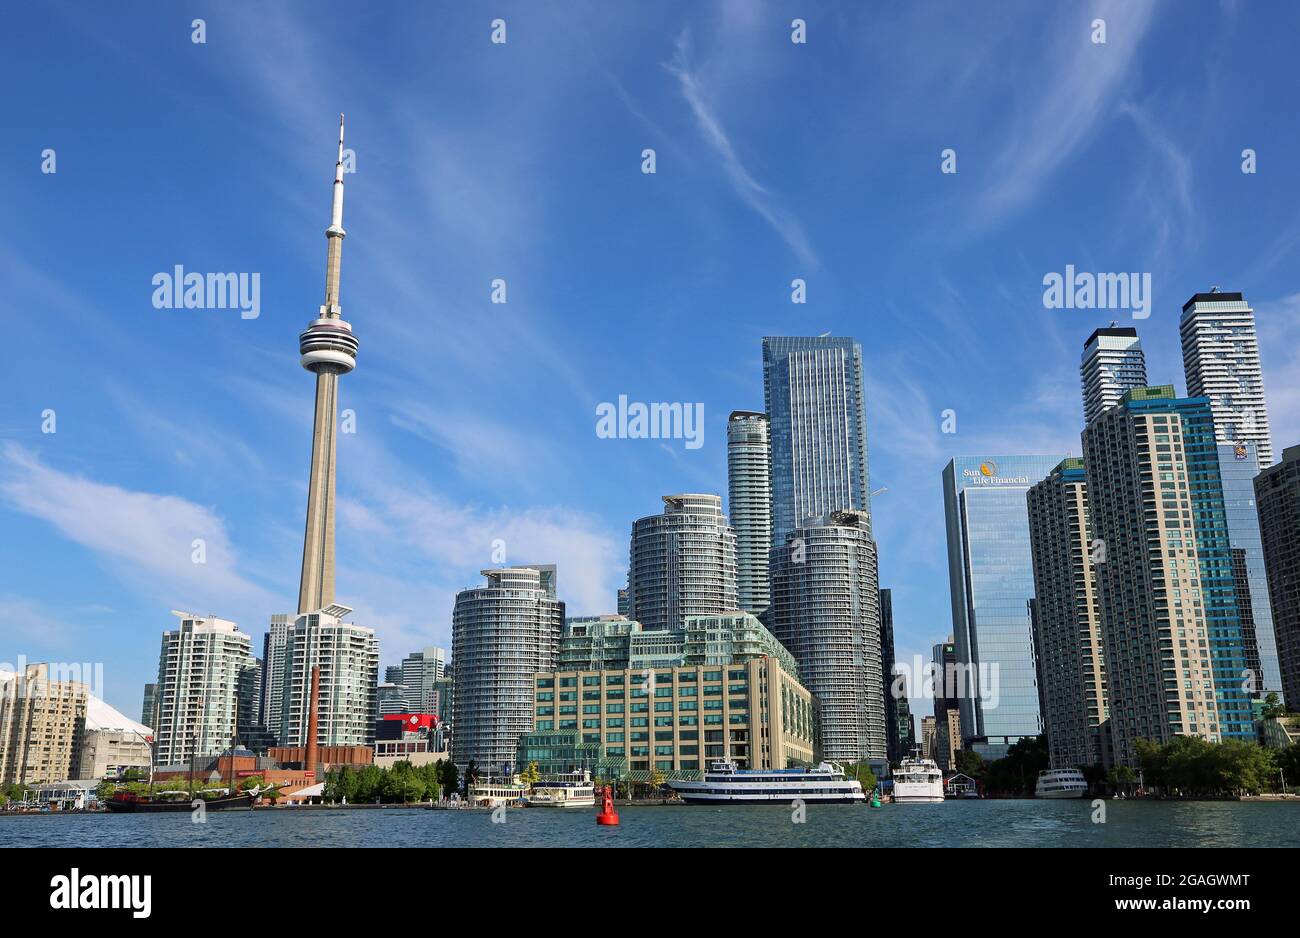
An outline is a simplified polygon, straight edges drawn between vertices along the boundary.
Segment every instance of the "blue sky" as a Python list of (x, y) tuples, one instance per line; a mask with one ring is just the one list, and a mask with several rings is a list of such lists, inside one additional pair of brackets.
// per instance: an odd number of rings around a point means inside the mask
[[(555, 562), (570, 614), (612, 612), (633, 518), (659, 511), (661, 493), (725, 490), (725, 420), (731, 409), (762, 409), (760, 341), (764, 334), (851, 334), (864, 345), (872, 482), (882, 584), (893, 588), (899, 658), (926, 651), (951, 630), (939, 473), (953, 454), (1079, 452), (1078, 354), (1084, 337), (1120, 312), (1044, 309), (1042, 277), (1053, 270), (1150, 271), (1154, 312), (1138, 324), (1153, 380), (1184, 387), (1176, 326), (1182, 301), (1214, 284), (1244, 291), (1257, 310), (1276, 448), (1300, 442), (1300, 184), (1294, 43), (1300, 10), (1287, 3), (1154, 2), (1016, 3), (512, 3), (476, 4), (55, 4), (10, 11), (0, 72), (9, 88), (0, 153), (0, 302), (8, 348), (0, 395), (0, 660), (104, 661), (108, 700), (134, 715), (173, 607), (235, 619), (259, 644), (269, 616), (295, 604), (309, 457), (312, 379), (297, 363), (297, 335), (320, 306), (337, 115), (345, 111), (358, 171), (348, 176), (341, 307), (362, 341), (358, 370), (342, 380), (342, 406), (356, 410), (357, 433), (339, 438), (339, 599), (380, 632), (385, 664), (426, 643), (448, 645), (454, 592), (477, 581), (500, 538), (511, 562)], [(262, 314), (153, 308), (151, 277), (179, 263), (188, 270), (260, 273)], [(594, 408), (625, 393), (633, 401), (704, 402), (705, 442), (598, 439)], [(790, 43), (792, 18), (807, 19), (808, 43)], [(507, 20), (507, 43), (490, 43), (491, 18)], [(942, 149), (957, 151), (957, 174), (939, 173)], [(506, 279), (508, 303), (490, 303), (492, 279)], [(1241, 173), (1241, 150), (1256, 149), (1259, 172)], [(789, 302), (795, 277), (807, 280), (807, 304)], [(657, 150), (657, 174), (640, 172), (644, 148)], [(192, 18), (206, 19), (206, 44), (191, 42)], [(191, 563), (193, 538), (207, 541), (207, 563)], [(957, 434), (940, 433), (943, 410), (956, 410)], [(1107, 43), (1089, 41), (1096, 17), (1107, 20)], [(45, 149), (56, 151), (57, 173), (40, 172)], [(44, 410), (55, 411), (57, 433), (41, 433)]]

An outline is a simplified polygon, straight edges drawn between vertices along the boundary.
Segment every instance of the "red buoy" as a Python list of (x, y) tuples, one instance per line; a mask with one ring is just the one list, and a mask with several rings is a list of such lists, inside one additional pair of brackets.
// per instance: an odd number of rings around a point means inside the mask
[(619, 825), (619, 817), (614, 808), (612, 790), (609, 786), (605, 786), (602, 790), (603, 795), (601, 811), (597, 814), (596, 819), (598, 825), (615, 826)]

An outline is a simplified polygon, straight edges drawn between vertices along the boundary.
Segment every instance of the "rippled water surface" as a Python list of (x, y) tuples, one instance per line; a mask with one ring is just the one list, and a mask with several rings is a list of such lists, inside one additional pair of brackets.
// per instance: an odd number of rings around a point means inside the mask
[(489, 812), (410, 809), (356, 810), (277, 810), (208, 813), (206, 824), (193, 824), (189, 814), (127, 815), (0, 816), (0, 846), (303, 846), (326, 847), (438, 846), (533, 847), (562, 846), (818, 846), (851, 847), (915, 846), (1206, 847), (1235, 846), (1300, 847), (1300, 803), (1174, 802), (1104, 802), (1106, 823), (1093, 823), (1095, 809), (1090, 801), (989, 800), (871, 808), (863, 806), (808, 806), (805, 823), (793, 823), (790, 808), (746, 806), (621, 807), (619, 828), (597, 827), (592, 811), (517, 809), (506, 812), (504, 823), (493, 823)]

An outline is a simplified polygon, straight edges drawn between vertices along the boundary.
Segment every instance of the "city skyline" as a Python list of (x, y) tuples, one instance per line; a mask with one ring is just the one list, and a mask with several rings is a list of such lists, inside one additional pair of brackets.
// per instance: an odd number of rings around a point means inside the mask
[[(319, 77), (286, 128), (270, 127), (290, 106), (276, 97), (241, 105), (267, 141), (248, 157), (216, 144), (238, 121), (197, 128), (145, 174), (133, 146), (110, 148), (101, 166), (120, 189), (108, 205), (84, 205), (89, 147), (52, 133), (33, 111), (25, 128), (33, 154), (48, 144), (60, 153), (59, 171), (31, 186), (35, 159), (6, 168), (18, 228), (35, 244), (75, 201), (92, 231), (130, 198), (158, 201), (154, 171), (176, 200), (164, 217), (144, 222), (141, 240), (96, 260), (79, 234), (57, 236), (63, 255), (17, 246), (1, 254), (17, 340), (35, 353), (12, 367), (0, 475), (8, 603), (17, 613), (13, 657), (105, 660), (109, 701), (133, 713), (173, 606), (233, 621), (258, 644), (271, 615), (289, 609), (300, 547), (309, 406), (283, 355), (318, 284), (321, 161), (338, 110), (348, 111), (365, 260), (349, 293), (365, 316), (367, 370), (350, 378), (341, 407), (355, 410), (357, 434), (340, 433), (341, 592), (380, 633), (385, 664), (420, 646), (450, 646), (452, 601), (503, 540), (507, 561), (556, 562), (571, 615), (614, 612), (626, 562), (626, 530), (664, 491), (726, 493), (726, 415), (762, 404), (760, 336), (852, 335), (863, 347), (872, 479), (889, 489), (872, 507), (882, 586), (893, 590), (898, 660), (905, 661), (952, 630), (945, 596), (940, 469), (955, 455), (1044, 452), (1078, 453), (1078, 345), (1117, 311), (1044, 309), (1041, 280), (1087, 244), (1053, 227), (1051, 215), (1079, 207), (1065, 192), (1096, 148), (1130, 137), (1135, 167), (1183, 167), (1186, 192), (1161, 193), (1186, 221), (1193, 205), (1260, 200), (1258, 235), (1231, 226), (1178, 253), (1117, 248), (1115, 266), (1156, 270), (1152, 318), (1134, 323), (1147, 351), (1149, 382), (1184, 387), (1177, 326), (1180, 303), (1214, 284), (1244, 292), (1257, 314), (1275, 454), (1300, 439), (1294, 332), (1300, 297), (1286, 273), (1290, 228), (1263, 204), (1287, 201), (1274, 175), (1242, 176), (1235, 151), (1285, 152), (1292, 129), (1241, 122), (1241, 146), (1195, 149), (1194, 116), (1176, 108), (1155, 126), (1135, 51), (1142, 40), (1166, 55), (1173, 40), (1148, 32), (1155, 7), (1137, 3), (1132, 14), (1117, 10), (1113, 53), (1126, 59), (1084, 133), (1004, 211), (989, 248), (957, 246), (910, 226), (914, 247), (939, 244), (953, 268), (925, 281), (926, 264), (907, 263), (863, 290), (850, 263), (851, 228), (825, 222), (825, 191), (792, 170), (806, 154), (775, 142), (731, 87), (742, 73), (727, 37), (786, 53), (755, 24), (689, 13), (645, 57), (649, 81), (615, 68), (606, 115), (618, 114), (620, 131), (595, 154), (606, 190), (645, 213), (639, 186), (669, 184), (676, 200), (697, 199), (705, 226), (726, 233), (711, 270), (667, 249), (586, 272), (577, 321), (539, 316), (579, 267), (572, 252), (557, 281), (539, 277), (546, 257), (484, 233), (511, 224), (510, 199), (488, 191), (509, 177), (510, 163), (471, 164), (509, 133), (541, 146), (550, 173), (563, 163), (546, 127), (504, 128), (474, 112), (483, 97), (453, 108), (444, 138), (331, 76)], [(901, 123), (891, 107), (887, 128), (914, 150), (912, 194), (952, 181), (958, 211), (998, 193), (997, 154)], [(707, 422), (699, 453), (672, 441), (602, 440), (593, 431), (596, 404), (618, 399), (703, 401)], [(257, 320), (229, 310), (154, 310), (149, 276), (174, 269), (260, 271), (267, 291)], [(977, 269), (1019, 237), (1020, 225), (1033, 225), (1047, 240), (993, 278)], [(399, 145), (408, 135), (460, 184), (454, 196), (409, 171), (416, 160)], [(519, 9), (507, 52), (530, 55), (529, 30), (556, 38), (555, 26)], [(84, 38), (120, 66), (113, 87), (141, 90), (150, 69)], [(303, 86), (309, 69), (256, 46), (242, 54)], [(218, 79), (205, 72), (172, 90), (141, 94), (146, 106), (191, 98)], [(426, 222), (448, 257), (430, 270), (408, 236)], [(653, 272), (686, 263), (663, 320), (648, 312), (665, 302)], [(448, 290), (433, 316), (453, 340), (420, 336), (432, 283)], [(521, 63), (507, 59), (483, 86), (501, 93), (519, 87)], [(557, 391), (499, 364), (527, 351)], [(1138, 211), (1116, 199), (1102, 207), (1092, 235)], [(950, 181), (938, 175), (939, 149), (955, 142), (962, 170)], [(677, 212), (648, 219), (652, 242), (683, 224)], [(659, 174), (644, 177), (636, 159), (643, 145), (659, 147)], [(696, 328), (702, 351), (649, 336)], [(526, 198), (518, 222), (542, 223), (552, 207)], [(1239, 36), (1257, 28), (1220, 15), (1193, 19), (1192, 30), (1232, 22)], [(710, 149), (710, 119), (732, 145), (732, 164)], [(198, 70), (186, 49), (167, 51), (182, 76)], [(607, 323), (585, 310), (610, 307), (611, 294), (628, 303)], [(267, 28), (275, 36), (304, 25), (286, 11)], [(342, 36), (305, 28), (308, 44), (331, 48)], [(792, 278), (807, 279), (809, 303), (789, 303)], [(410, 211), (393, 211), (405, 184), (420, 197)], [(240, 17), (212, 12), (211, 21), (238, 35)], [(508, 282), (508, 303), (489, 302), (494, 278)], [(597, 376), (612, 351), (631, 367)], [(59, 348), (61, 372), (52, 380), (46, 348)], [(57, 414), (57, 433), (40, 433), (44, 410)], [(958, 433), (942, 434), (944, 410), (955, 410)], [(207, 563), (192, 563), (193, 539), (204, 539)], [(477, 333), (515, 334), (494, 349)], [(833, 56), (841, 41), (813, 30)], [(1051, 16), (1020, 29), (1060, 28)], [(91, 367), (107, 349), (117, 368)], [(482, 24), (451, 18), (470, 37)], [(797, 88), (810, 78), (781, 64)], [(213, 217), (219, 238), (194, 221)]]

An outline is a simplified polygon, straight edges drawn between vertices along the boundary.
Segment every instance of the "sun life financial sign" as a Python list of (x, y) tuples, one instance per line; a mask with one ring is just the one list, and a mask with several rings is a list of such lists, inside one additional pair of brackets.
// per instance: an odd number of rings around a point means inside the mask
[(1005, 476), (999, 475), (997, 464), (990, 460), (982, 461), (978, 469), (967, 468), (963, 470), (962, 475), (966, 485), (1030, 485), (1029, 478), (1025, 476)]

